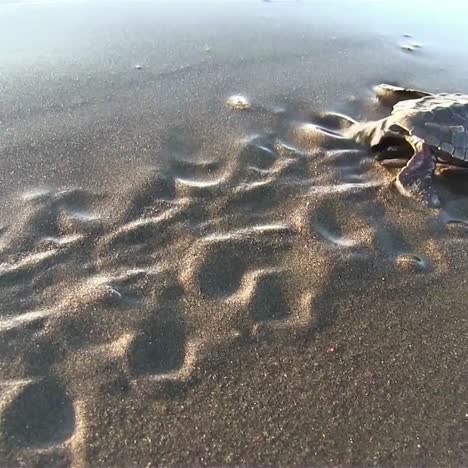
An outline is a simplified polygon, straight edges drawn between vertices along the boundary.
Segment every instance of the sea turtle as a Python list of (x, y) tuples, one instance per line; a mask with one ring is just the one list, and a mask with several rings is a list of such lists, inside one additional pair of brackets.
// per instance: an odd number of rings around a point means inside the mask
[(393, 107), (391, 115), (378, 121), (353, 124), (347, 131), (347, 135), (359, 143), (369, 145), (380, 161), (385, 165), (402, 167), (395, 180), (395, 185), (403, 195), (416, 198), (432, 206), (439, 206), (439, 200), (432, 183), (436, 165), (441, 164), (454, 170), (468, 170), (468, 95), (443, 93), (433, 94), (422, 91), (383, 84), (375, 88), (377, 97), (385, 104)]

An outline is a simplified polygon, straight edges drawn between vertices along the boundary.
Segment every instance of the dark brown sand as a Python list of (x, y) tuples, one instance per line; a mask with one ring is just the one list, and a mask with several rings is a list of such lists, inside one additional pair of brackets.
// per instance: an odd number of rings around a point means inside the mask
[(464, 51), (466, 11), (460, 6), (353, 1), (309, 2), (285, 2), (54, 2), (11, 2), (0, 5), (0, 216), (0, 466), (66, 466), (247, 465), (467, 466), (468, 458), (468, 188), (466, 178), (443, 176), (436, 178), (443, 208), (434, 211), (399, 195), (390, 183), (395, 173), (378, 166), (366, 150), (339, 136), (345, 120), (334, 112), (369, 120), (389, 112), (372, 98), (372, 87), (383, 81), (436, 91), (468, 91), (468, 54)]

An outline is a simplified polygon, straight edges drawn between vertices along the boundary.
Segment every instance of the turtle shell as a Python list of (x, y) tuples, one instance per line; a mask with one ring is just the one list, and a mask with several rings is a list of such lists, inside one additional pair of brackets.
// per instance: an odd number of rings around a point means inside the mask
[(436, 148), (440, 151), (463, 163), (468, 163), (468, 95), (458, 94), (444, 94), (429, 95), (419, 99), (408, 100), (399, 102), (393, 107), (392, 114), (386, 120), (386, 129), (390, 128), (396, 125), (410, 134), (422, 139), (428, 144)]

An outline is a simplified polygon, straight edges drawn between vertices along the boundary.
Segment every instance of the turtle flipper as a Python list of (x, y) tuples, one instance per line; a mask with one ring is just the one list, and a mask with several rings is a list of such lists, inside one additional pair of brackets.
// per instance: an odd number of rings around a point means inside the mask
[(396, 178), (395, 184), (398, 189), (403, 195), (421, 200), (431, 206), (439, 206), (439, 199), (433, 187), (433, 178), (436, 165), (436, 158), (430, 149), (426, 144), (422, 144), (419, 149), (408, 162), (404, 168), (399, 172)]
[(431, 93), (419, 90), (399, 87), (387, 84), (380, 84), (374, 88), (375, 93), (380, 102), (387, 106), (392, 107), (397, 103), (406, 100), (417, 99), (431, 95)]

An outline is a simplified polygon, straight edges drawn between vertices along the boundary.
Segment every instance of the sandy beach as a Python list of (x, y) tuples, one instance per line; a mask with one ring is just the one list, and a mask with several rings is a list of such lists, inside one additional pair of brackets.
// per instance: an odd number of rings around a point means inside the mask
[(467, 466), (468, 457), (468, 175), (438, 174), (435, 180), (442, 207), (434, 209), (402, 196), (392, 184), (396, 172), (380, 166), (368, 149), (345, 137), (348, 118), (360, 121), (379, 119), (391, 111), (374, 97), (374, 87), (383, 82), (435, 92), (468, 92), (467, 8), (454, 1), (437, 4), (361, 0), (319, 1), (73, 1), (10, 1), (0, 6), (0, 467), (96, 467), (229, 465), (294, 466)]

